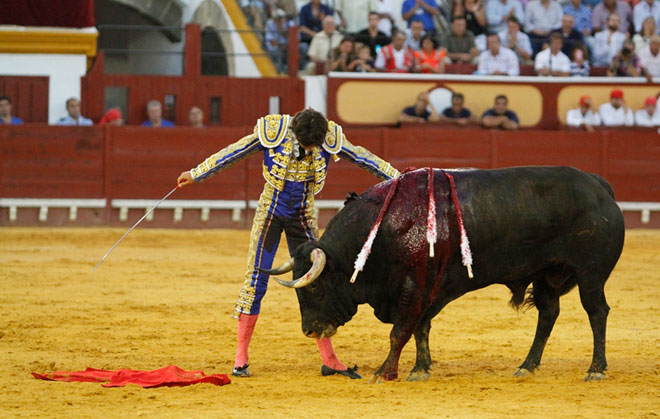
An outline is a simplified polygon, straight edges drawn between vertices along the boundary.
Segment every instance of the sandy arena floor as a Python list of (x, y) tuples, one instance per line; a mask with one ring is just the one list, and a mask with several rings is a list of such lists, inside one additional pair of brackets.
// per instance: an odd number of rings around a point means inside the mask
[[(51, 229), (1, 228), (0, 233), (0, 355), (0, 417), (218, 417), (241, 418), (252, 416), (270, 417), (513, 418), (622, 418), (656, 418), (660, 413), (660, 231), (628, 231), (624, 253), (605, 289), (611, 309), (608, 325), (607, 352), (610, 371), (605, 381), (586, 383), (582, 380), (591, 359), (592, 335), (576, 289), (562, 299), (562, 311), (546, 349), (541, 370), (526, 380), (511, 377), (530, 347), (536, 323), (536, 309), (520, 314), (508, 308), (509, 291), (498, 285), (468, 295), (450, 304), (434, 321), (430, 339), (434, 368), (429, 382), (413, 383), (402, 381), (371, 385), (364, 380), (320, 376), (321, 361), (314, 341), (302, 336), (296, 294), (272, 281), (251, 346), (251, 379), (236, 379), (224, 387), (202, 384), (179, 388), (143, 389), (133, 385), (122, 388), (102, 388), (100, 384), (50, 382), (33, 379), (30, 371), (132, 368), (150, 370), (172, 364), (209, 373), (230, 373), (235, 350), (235, 321), (231, 317), (235, 299), (241, 285), (248, 242), (248, 231), (205, 231), (135, 230), (94, 273), (91, 268), (126, 230), (120, 229)], [(388, 351), (389, 325), (381, 324), (366, 305), (334, 338), (335, 347), (343, 362), (359, 365), (359, 372), (368, 378), (382, 363)], [(414, 341), (410, 341), (402, 356), (399, 375), (405, 378), (414, 363)], [(284, 247), (276, 263), (286, 259)]]

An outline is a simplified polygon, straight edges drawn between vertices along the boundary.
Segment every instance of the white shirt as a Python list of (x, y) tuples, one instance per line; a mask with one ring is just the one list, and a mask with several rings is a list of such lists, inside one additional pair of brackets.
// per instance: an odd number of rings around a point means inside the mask
[(626, 38), (626, 35), (618, 31), (615, 31), (610, 38), (610, 33), (607, 29), (596, 33), (594, 37), (593, 56), (593, 66), (608, 66), (612, 63), (613, 59), (621, 49)]
[(649, 74), (653, 77), (660, 77), (660, 50), (656, 56), (651, 55), (650, 46), (647, 46), (640, 51), (638, 55), (640, 60), (640, 65), (646, 69)]
[(504, 72), (511, 76), (519, 76), (519, 63), (516, 54), (510, 49), (500, 46), (497, 56), (493, 56), (490, 50), (488, 49), (480, 54), (477, 73), (483, 75), (487, 75), (492, 74), (496, 71)]
[(642, 109), (635, 112), (635, 124), (638, 126), (647, 127), (660, 126), (660, 112), (656, 110), (653, 115), (649, 115), (646, 109)]
[(57, 121), (57, 125), (64, 126), (93, 126), (93, 121), (80, 115), (77, 120), (72, 118), (69, 114), (66, 117), (62, 117)]
[(585, 124), (593, 126), (597, 126), (601, 125), (601, 120), (599, 115), (597, 112), (593, 112), (590, 108), (584, 116), (582, 113), (581, 108), (578, 107), (577, 109), (572, 109), (567, 112), (566, 121), (567, 126), (574, 127), (579, 127)]
[(349, 33), (355, 33), (367, 27), (368, 25), (368, 16), (369, 12), (376, 9), (376, 0), (335, 0), (335, 6), (333, 10), (340, 11), (345, 21), (346, 26), (345, 30)]
[(549, 69), (551, 72), (556, 71), (570, 73), (570, 60), (560, 49), (556, 55), (551, 55), (551, 48), (547, 48), (541, 51), (536, 55), (534, 67), (537, 72), (542, 69)]
[[(375, 11), (380, 14), (388, 14), (394, 18), (394, 14), (390, 0), (378, 0), (377, 2)], [(378, 29), (384, 33), (389, 37), (391, 36), (392, 28), (392, 21), (388, 18), (380, 18), (378, 25)]]
[(641, 32), (643, 22), (647, 17), (652, 16), (654, 17), (656, 24), (656, 33), (660, 33), (660, 1), (653, 1), (652, 6), (649, 6), (646, 0), (641, 0), (633, 9), (633, 20), (635, 32), (637, 33)]
[(549, 31), (560, 28), (563, 14), (562, 8), (556, 0), (550, 0), (547, 8), (542, 4), (540, 0), (531, 0), (525, 7), (525, 23), (524, 28), (528, 33), (534, 30), (542, 30)]
[[(408, 70), (405, 64), (405, 57), (408, 49), (405, 45), (402, 49), (398, 50), (392, 46), (392, 53), (396, 69), (403, 70)], [(385, 47), (383, 47), (375, 60), (374, 67), (378, 69), (384, 69), (386, 65), (385, 55), (384, 51)]]
[(340, 43), (343, 35), (337, 31), (333, 32), (330, 38), (323, 30), (314, 35), (313, 37), (308, 50), (308, 56), (316, 58), (323, 61), (327, 61), (331, 50), (337, 47)]
[(599, 112), (603, 126), (634, 126), (634, 116), (632, 110), (624, 105), (616, 109), (612, 106), (610, 102), (607, 102), (599, 106)]

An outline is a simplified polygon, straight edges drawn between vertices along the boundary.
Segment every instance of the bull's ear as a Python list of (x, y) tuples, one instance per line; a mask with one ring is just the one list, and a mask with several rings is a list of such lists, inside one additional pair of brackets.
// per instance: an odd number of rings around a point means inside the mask
[(355, 192), (349, 192), (346, 196), (344, 203), (344, 205), (353, 200), (359, 200), (359, 195)]

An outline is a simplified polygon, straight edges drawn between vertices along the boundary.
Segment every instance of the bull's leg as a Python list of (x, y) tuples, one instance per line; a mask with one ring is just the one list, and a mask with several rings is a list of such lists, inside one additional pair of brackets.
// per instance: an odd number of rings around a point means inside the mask
[(607, 370), (607, 363), (605, 353), (606, 327), (608, 313), (610, 308), (606, 301), (603, 288), (603, 284), (599, 283), (594, 289), (593, 285), (590, 289), (584, 286), (579, 286), (580, 297), (582, 305), (588, 315), (593, 334), (593, 356), (591, 364), (584, 381), (599, 380), (606, 378), (604, 372)]
[(408, 342), (413, 333), (412, 327), (408, 327), (407, 323), (405, 328), (400, 326), (400, 325), (395, 324), (390, 334), (390, 351), (385, 361), (376, 372), (374, 376), (374, 380), (379, 381), (379, 377), (386, 381), (394, 380), (398, 378), (398, 364), (401, 352), (406, 343)]
[(536, 333), (533, 343), (525, 360), (514, 373), (514, 376), (522, 377), (533, 371), (539, 366), (544, 349), (560, 311), (559, 302), (559, 291), (549, 286), (545, 279), (538, 279), (533, 282), (533, 293), (534, 303), (538, 310), (538, 317)]
[(421, 324), (414, 333), (416, 344), (416, 363), (413, 369), (407, 378), (407, 381), (427, 381), (430, 375), (429, 372), (432, 368), (432, 364), (429, 347), (429, 343), (430, 319)]

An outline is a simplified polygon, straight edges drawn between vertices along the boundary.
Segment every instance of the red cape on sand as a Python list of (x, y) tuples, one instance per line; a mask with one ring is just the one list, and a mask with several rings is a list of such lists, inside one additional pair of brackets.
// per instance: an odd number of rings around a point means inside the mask
[(136, 384), (144, 388), (151, 388), (165, 386), (185, 386), (200, 383), (209, 383), (220, 386), (232, 382), (226, 374), (217, 374), (207, 375), (202, 371), (186, 371), (176, 366), (171, 365), (163, 368), (151, 371), (144, 371), (125, 369), (120, 369), (116, 371), (110, 371), (87, 368), (86, 370), (73, 372), (57, 371), (50, 374), (44, 374), (32, 373), (33, 376), (38, 379), (70, 382), (74, 381), (81, 382), (100, 382), (105, 387), (120, 387), (129, 384)]

